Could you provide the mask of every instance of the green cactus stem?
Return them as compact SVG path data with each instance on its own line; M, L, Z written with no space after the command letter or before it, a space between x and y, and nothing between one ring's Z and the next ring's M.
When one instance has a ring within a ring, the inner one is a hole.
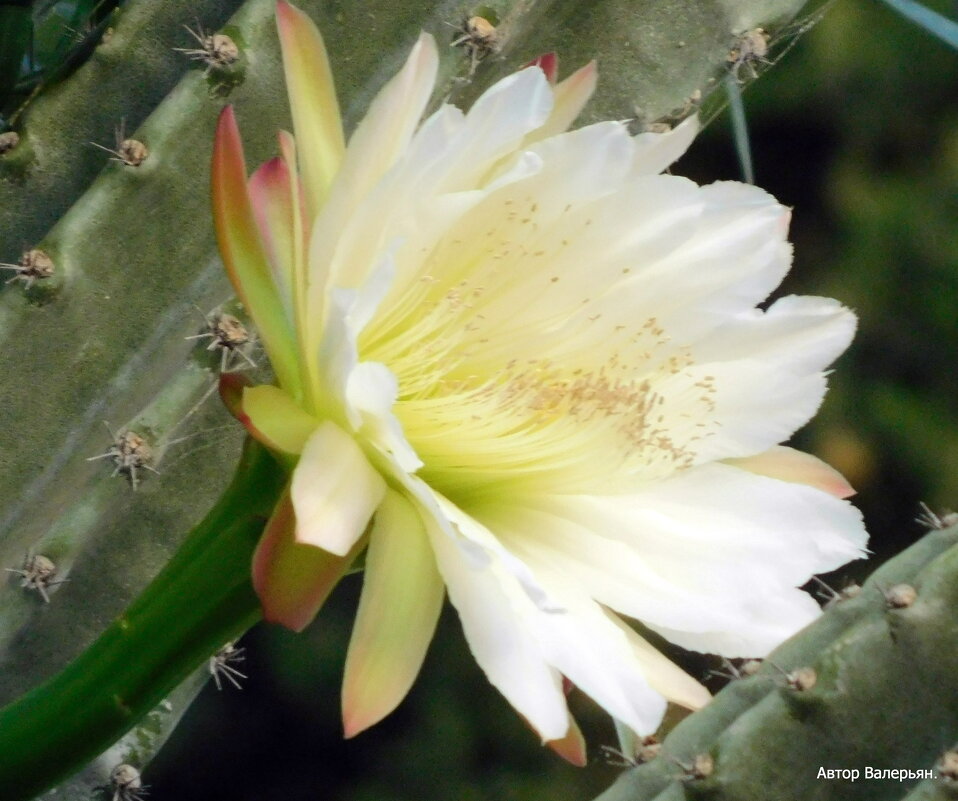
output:
M219 503L191 533L175 557L133 605L110 626L89 650L53 679L0 711L0 783L5 801L28 800L100 753L140 720L205 659L259 619L259 604L248 578L252 551L285 480L281 469L260 446L248 442L234 480Z

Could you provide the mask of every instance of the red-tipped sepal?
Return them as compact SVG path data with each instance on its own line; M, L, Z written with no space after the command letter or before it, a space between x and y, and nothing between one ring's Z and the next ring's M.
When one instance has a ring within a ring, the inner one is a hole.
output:
M211 169L211 187L214 222L219 248L228 275L239 297L255 322L274 369L282 385L297 396L301 390L293 329L279 296L255 221L247 189L246 169L241 139L232 107L228 106L221 113L216 131Z
M365 546L365 538L361 538L346 556L337 556L320 548L295 542L296 520L288 486L268 522L254 555L252 565L253 586L262 604L264 619L282 625L295 631L301 631L313 620L333 588Z
M533 66L537 66L544 72L546 77L550 84L555 85L558 77L558 58L555 52L550 52L541 55L524 65L524 68Z

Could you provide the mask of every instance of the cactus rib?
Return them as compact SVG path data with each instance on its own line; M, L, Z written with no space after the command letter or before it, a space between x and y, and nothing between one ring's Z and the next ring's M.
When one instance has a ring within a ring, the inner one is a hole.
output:
M190 535L177 555L134 604L108 628L94 645L53 679L0 711L0 783L7 801L27 799L79 767L105 749L159 703L197 664L259 619L259 604L249 580L249 564L255 543L283 485L282 470L260 446L248 444L232 484L216 506Z

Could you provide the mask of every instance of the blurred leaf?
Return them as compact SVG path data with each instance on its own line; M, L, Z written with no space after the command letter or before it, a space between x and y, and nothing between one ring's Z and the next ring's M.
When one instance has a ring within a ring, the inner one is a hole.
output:
M4 104L7 96L15 84L25 57L29 49L33 30L30 9L25 5L16 6L4 4L0 6L0 107Z

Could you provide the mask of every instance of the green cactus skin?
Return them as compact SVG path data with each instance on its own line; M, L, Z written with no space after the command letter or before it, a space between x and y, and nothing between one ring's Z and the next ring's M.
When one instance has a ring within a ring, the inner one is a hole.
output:
M171 47L189 46L189 37L182 24L216 30L240 4L240 0L165 0L161 2L129 2L120 12L109 37L98 45L89 59L69 80L51 88L26 106L12 127L20 134L20 144L0 159L0 261L16 262L23 248L34 245L72 205L102 169L106 156L88 143L93 142L114 146L114 130L125 117L127 132L133 131L174 87L190 64Z
M958 622L958 527L933 532L876 571L863 586L860 596L837 603L817 621L776 649L756 676L735 680L707 706L680 723L662 744L663 756L628 771L596 801L644 801L688 798L715 801L753 801L765 798L781 801L878 801L902 798L909 785L887 780L840 781L817 778L819 769L875 769L927 769L958 737L958 694L954 691L958 652L954 645ZM813 687L804 691L788 688L781 672L811 666L818 677ZM704 779L687 779L678 763L689 764L698 753L710 755L715 769ZM885 593L900 583L913 587L918 596L908 607L891 608Z
M213 402L193 414L194 406L212 384L216 358L205 358L199 344L184 341L202 327L196 305L206 313L230 297L216 252L208 197L208 167L216 115L227 101L236 105L250 166L274 155L276 129L290 126L270 0L130 1L119 16L114 33L74 75L32 103L17 124L22 143L0 158L0 259L16 262L22 249L39 246L54 260L56 275L25 291L21 281L0 289L0 375L0 430L10 433L0 451L0 567L18 568L27 552L47 554L69 582L54 588L48 605L10 576L0 608L0 702L8 702L50 677L88 646L154 577L226 486L242 433ZM585 9L567 0L496 0L472 11L494 19L501 32L501 49L482 61L471 78L467 54L449 46L462 19L461 6L429 0L370 4L300 0L325 33L348 129L354 127L375 91L398 68L421 28L436 35L443 56L437 97L464 103L492 81L549 49L561 54L561 76L593 57L599 61L600 89L585 118L665 117L684 105L691 91L728 71L727 54L738 32L759 25L770 29L803 6L802 0L752 0L736 3L667 0L668 14L659 0L598 0ZM88 461L111 445L103 422L143 434L157 453L160 476L148 475L136 492L121 478L110 479L110 460ZM240 44L242 59L235 70L209 74L172 48L194 46L182 25L197 26L226 32ZM87 142L112 146L113 127L125 117L127 134L146 144L150 155L137 167L114 162ZM163 675L183 677L195 660ZM111 739L90 737L103 751ZM173 685L156 689L158 701Z
M958 780L953 773L954 763L954 756L952 756L947 766L952 769L946 775L941 775L940 770L942 766L941 760L937 760L933 768L937 775L933 778L923 780L910 791L901 797L901 801L953 801L958 798ZM951 749L953 755L955 750Z
M0 781L6 801L26 800L100 753L102 743L116 740L161 701L166 694L223 643L236 636L259 618L259 605L248 578L249 561L261 530L282 488L284 474L260 446L249 443L234 480L222 498L142 596L108 628L94 646L51 681L0 711Z

